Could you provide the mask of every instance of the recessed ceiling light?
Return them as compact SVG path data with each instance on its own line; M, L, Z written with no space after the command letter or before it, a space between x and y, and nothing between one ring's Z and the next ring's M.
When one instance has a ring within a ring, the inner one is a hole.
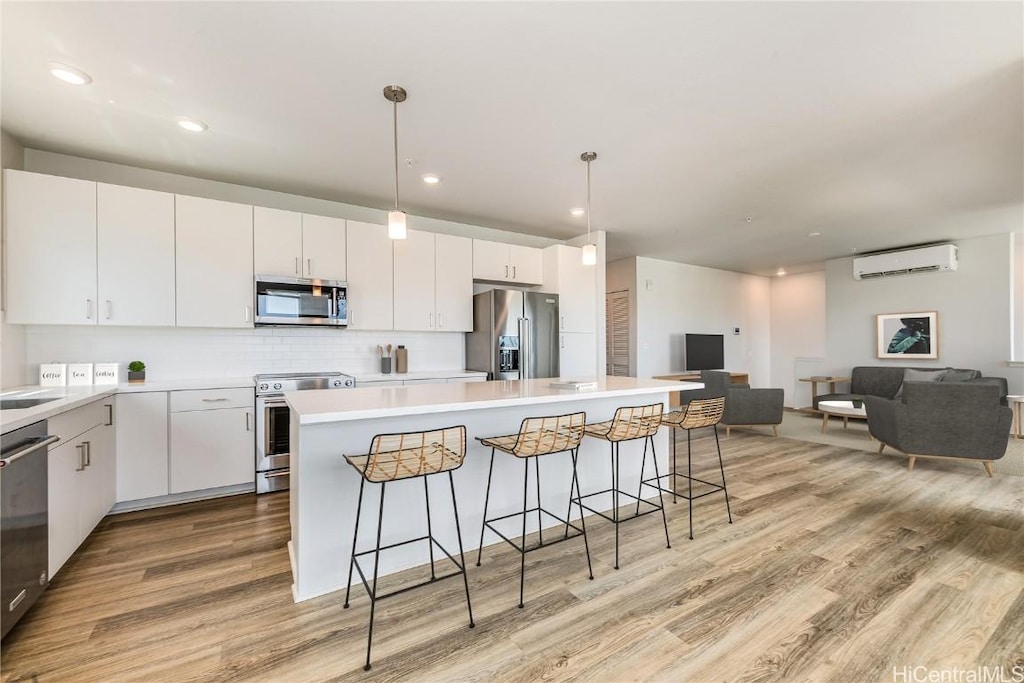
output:
M84 85L92 82L91 77L83 71L74 67L68 65L57 63L51 63L49 66L51 74L60 80L73 85Z
M788 273L783 268L779 268L776 273L776 276L784 276Z
M185 130L195 133L203 132L209 128L204 122L194 119L183 117L178 119L178 125Z
M432 184L437 184L441 181L441 177L438 174L428 173L421 176L424 183L434 185Z
M818 237L822 234L820 232L814 231L816 232L812 232L808 233L808 237Z
M570 212L572 216L578 217L582 216L585 214L585 210L582 208L573 208Z

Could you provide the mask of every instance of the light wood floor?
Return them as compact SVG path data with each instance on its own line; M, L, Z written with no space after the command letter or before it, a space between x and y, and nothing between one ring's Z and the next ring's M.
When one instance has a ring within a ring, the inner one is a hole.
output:
M347 611L333 595L294 605L289 590L287 494L242 497L108 517L53 582L39 604L3 644L3 681L316 681L320 680L515 681L893 681L893 667L926 666L935 669L1024 666L1024 480L925 461L908 474L905 459L737 431L723 441L735 523L728 526L721 495L700 500L696 508L696 541L687 541L685 500L669 509L672 549L665 549L660 516L653 514L624 527L623 569L613 571L610 524L590 523L595 580L588 581L579 540L528 555L526 609L516 609L519 556L497 546L485 551L483 567L469 566L477 628L468 629L461 583L456 578L379 603L372 672L362 672L369 601L361 590ZM707 454L710 439L699 439L696 452Z

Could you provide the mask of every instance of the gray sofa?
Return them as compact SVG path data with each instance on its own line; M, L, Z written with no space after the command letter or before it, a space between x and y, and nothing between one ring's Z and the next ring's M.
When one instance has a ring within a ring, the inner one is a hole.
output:
M724 371L704 370L701 373L701 382L705 385L704 389L683 391L679 392L681 404L685 405L694 400L724 396L726 400L722 421L728 436L731 426L771 425L774 435L778 434L777 425L781 424L783 415L784 391L780 388L750 388L749 384L731 383L730 373Z
M999 382L930 382L908 381L904 383L901 397L894 400L878 396L864 395L864 401L870 434L881 443L879 453L888 445L908 455L908 469L912 469L917 457L950 458L981 461L988 475L992 476L991 463L1005 455L1012 418L1011 409L1006 405L1005 379L1001 387Z
M817 396L813 403L815 410L821 400L862 400L869 395L891 400L895 397L903 383L905 366L856 366L851 373L850 391L846 393L834 393ZM1002 400L1004 404L1007 391L1007 380L1001 377L982 377L980 371L969 369L946 369L954 371L942 383L951 383L964 382L976 384L993 384L1000 387ZM931 368L908 368L920 371L936 371L944 368L929 367Z

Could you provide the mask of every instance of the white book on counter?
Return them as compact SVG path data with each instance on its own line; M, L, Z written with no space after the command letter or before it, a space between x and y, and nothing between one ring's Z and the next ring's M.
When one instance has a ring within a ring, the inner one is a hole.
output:
M588 389L593 389L598 387L597 381L592 379L577 380L569 379L559 379L555 381L553 381L548 385L552 388L563 389L581 390Z

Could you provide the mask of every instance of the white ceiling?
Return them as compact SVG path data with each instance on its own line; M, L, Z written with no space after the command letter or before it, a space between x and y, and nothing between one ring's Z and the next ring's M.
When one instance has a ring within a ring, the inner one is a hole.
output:
M822 260L861 251L1020 230L1024 215L1024 15L1021 2L520 2L318 2L5 2L2 6L2 126L31 147L382 208L391 202L391 107L380 90L393 82L408 88L409 100L398 107L402 157L416 160L402 171L403 207L410 213L558 238L579 235L586 223L568 210L585 204L584 150L599 152L593 167L593 226L609 231L610 258L639 255L755 273L796 272ZM90 86L70 87L47 75L51 60L78 66L95 79ZM196 136L173 125L179 115L208 122L210 131ZM428 188L418 178L427 171L443 175L442 184Z

